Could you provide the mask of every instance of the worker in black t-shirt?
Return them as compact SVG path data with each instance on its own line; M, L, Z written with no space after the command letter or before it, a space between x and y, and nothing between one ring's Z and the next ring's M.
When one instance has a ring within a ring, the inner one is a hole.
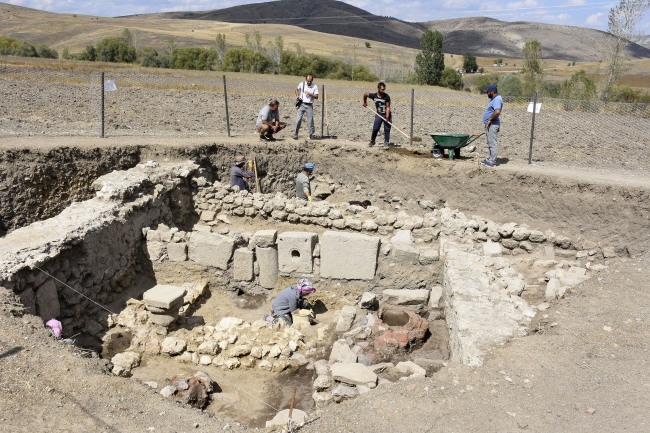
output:
M383 122L384 125L384 147L388 149L389 145L391 125L384 120L387 120L392 123L390 96L385 92L386 86L384 82L379 82L377 88L377 93L373 93L365 92L363 98L363 106L367 108L367 98L372 99L375 103L377 115L375 116L371 138L369 145L369 147L374 146L376 137Z

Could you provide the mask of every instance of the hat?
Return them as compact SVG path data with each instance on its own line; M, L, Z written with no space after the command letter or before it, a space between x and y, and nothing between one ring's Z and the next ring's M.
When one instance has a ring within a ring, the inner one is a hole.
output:
M239 165L240 164L245 162L245 157L242 155L237 155L235 159L235 164Z
M305 279L300 279L297 284L301 294L304 295L315 292L316 290L313 286L311 281L309 279L303 278Z
M484 93L486 93L490 91L494 91L497 92L497 86L494 84L490 84L484 91Z
M305 170L314 170L314 164L309 162L305 164L304 167Z

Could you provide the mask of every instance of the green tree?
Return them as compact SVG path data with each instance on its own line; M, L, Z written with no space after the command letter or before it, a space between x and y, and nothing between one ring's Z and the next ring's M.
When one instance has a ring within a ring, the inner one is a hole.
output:
M443 38L442 34L438 31L433 32L428 30L421 36L421 52L416 57L416 66L415 71L420 84L435 85L439 84L444 68L444 55L442 50Z
M150 47L146 47L138 52L138 57L140 65L144 67L161 67L161 61L158 53L154 48Z
M365 42L365 47L367 48L371 48L371 46L370 42Z
M586 73L584 70L580 70L572 75L571 79L564 81L561 87L560 94L561 99L578 100L589 100L596 99L597 95L597 88L594 82L588 78Z
M66 46L65 46L62 52L62 58L67 60L71 58L70 51L69 53L69 48Z
M503 96L521 97L522 92L522 84L519 78L515 75L507 75L500 77L497 84L499 93Z
M475 73L478 69L478 65L476 59L476 57L469 53L465 53L463 57L463 70L467 73Z
M612 88L611 94L610 101L616 102L639 103L650 103L650 94L644 93L640 90L636 90L632 89L630 85L620 85Z
M38 57L45 58L59 59L59 55L56 50L51 48L44 44L39 44L36 48L36 50Z
M96 51L98 55L98 60L106 62L127 63L133 63L136 59L136 51L134 46L130 44L124 39L120 37L121 38L105 38L96 45Z
M457 90L461 90L463 87L463 83L461 74L453 68L447 67L442 72L440 81L439 86L445 87Z
M217 54L217 59L218 65L220 68L223 64L223 57L226 51L226 38L225 34L218 33L216 37L214 46Z
M530 97L537 91L540 91L544 85L544 63L542 49L542 44L536 40L525 42L523 49L524 65L520 72L522 79L522 92L523 96Z
M616 86L625 72L629 69L629 61L627 51L627 46L631 38L637 35L636 26L650 7L650 0L620 0L620 3L611 9L608 16L608 34L605 35L605 39L602 50L602 58L605 68L604 80L602 95L602 99L607 102L610 98L612 88Z

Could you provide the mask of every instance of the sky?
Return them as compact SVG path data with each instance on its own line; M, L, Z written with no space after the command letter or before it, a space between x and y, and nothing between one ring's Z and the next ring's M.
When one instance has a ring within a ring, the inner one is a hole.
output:
M475 16L486 16L505 21L529 21L580 26L603 30L607 29L608 12L618 1L580 0L526 0L514 1L474 0L343 0L344 2L365 10L376 15L389 16L412 22ZM55 12L84 14L108 17L146 13L177 11L194 11L218 9L245 4L264 2L264 0L137 0L122 1L108 0L97 1L78 0L5 0L6 3ZM650 12L647 12L637 28L641 33L650 34Z

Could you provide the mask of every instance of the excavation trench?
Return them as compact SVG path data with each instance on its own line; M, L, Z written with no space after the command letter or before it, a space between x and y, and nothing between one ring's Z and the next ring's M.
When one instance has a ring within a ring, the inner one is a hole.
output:
M259 427L279 409L286 408L293 387L298 388L298 408L309 412L319 405L354 397L388 380L434 374L448 361L480 366L492 347L528 334L546 307L583 281L606 270L615 257L645 248L644 244L608 245L606 229L596 227L590 239L555 234L544 221L519 217L516 223L501 224L482 216L465 214L443 205L442 194L454 194L441 186L415 200L384 192L362 181L353 187L337 178L350 167L334 168L326 162L312 185L321 201L305 203L289 197L295 166L309 154L301 150L281 167L277 150L260 169L265 190L278 189L287 193L253 194L231 190L223 181L229 164L226 157L204 148L201 165L191 162L148 163L99 177L91 186L96 198L71 204L55 217L18 228L0 239L3 264L0 284L16 292L28 311L46 321L55 317L63 323L64 336L75 336L76 344L94 349L108 360L129 352L138 360L125 368L114 361L114 373L157 384L157 393L178 373L190 376L199 370L207 372L220 388L210 396L208 409L227 419ZM289 329L262 321L279 291L306 277L313 281L318 291L310 297L316 313L316 324L298 323ZM324 366L320 359L365 365L376 377L374 384L356 382L355 378ZM145 294L164 285L178 289L167 303L152 304ZM368 209L348 205L347 200L363 195L374 201ZM344 149L336 146L331 151L337 158ZM634 212L645 212L646 200ZM566 216L564 227L575 218ZM375 176L384 174L380 165Z

